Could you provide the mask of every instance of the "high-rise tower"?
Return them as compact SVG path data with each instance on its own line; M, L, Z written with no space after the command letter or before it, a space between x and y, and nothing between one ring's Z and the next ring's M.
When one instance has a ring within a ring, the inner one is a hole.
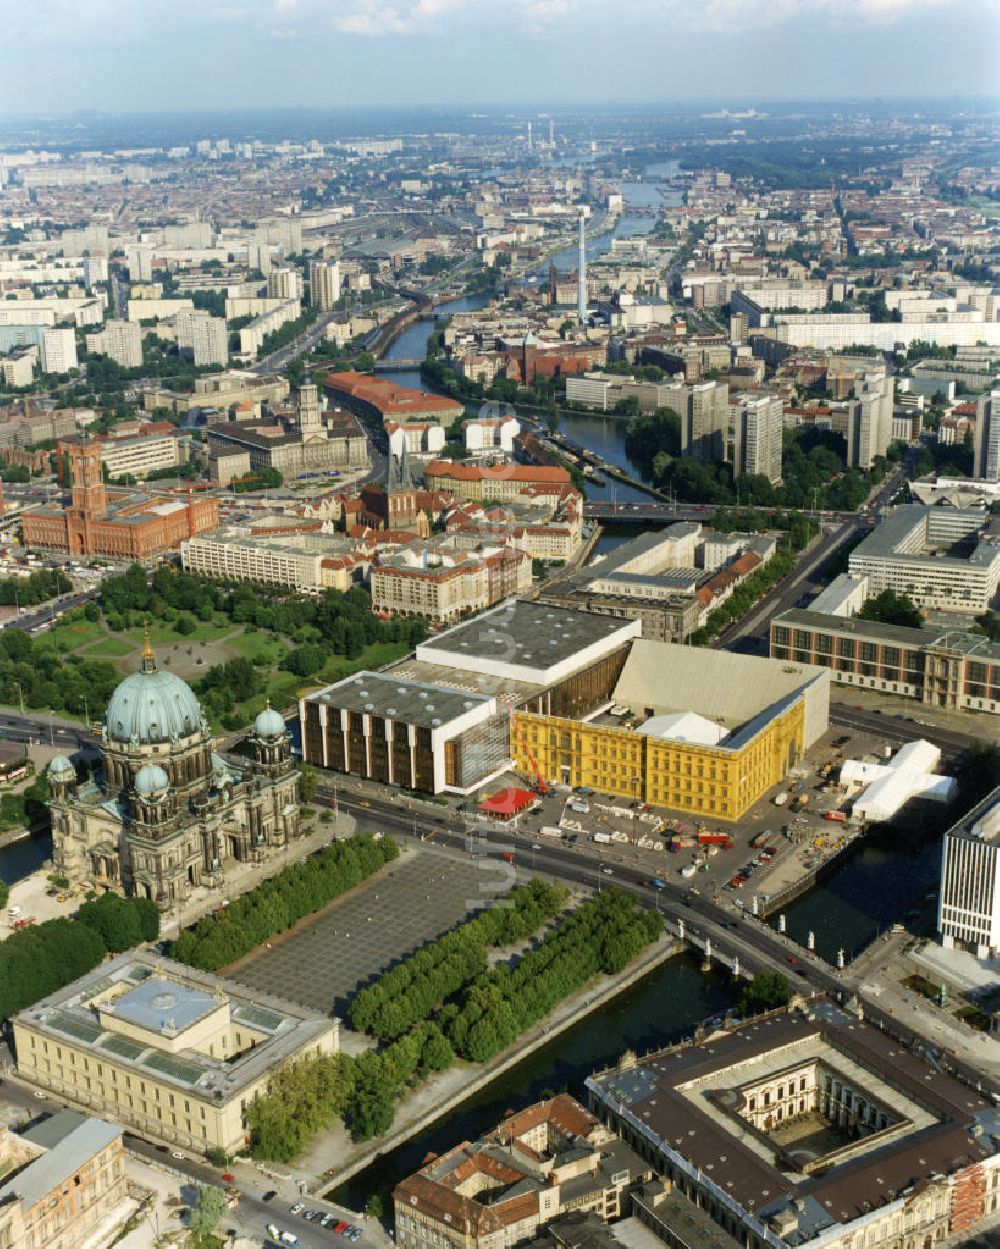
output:
M585 227L585 219L582 213L579 219L578 259L578 319L581 324L585 323L587 306L586 240Z
M533 142L532 123L529 119L527 123L527 149L530 154L533 149Z

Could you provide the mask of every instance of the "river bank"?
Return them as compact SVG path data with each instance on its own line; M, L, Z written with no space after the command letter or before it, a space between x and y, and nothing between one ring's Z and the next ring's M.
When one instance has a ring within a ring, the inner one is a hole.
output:
M419 1168L428 1152L440 1153L495 1127L505 1114L562 1090L581 1096L584 1079L594 1071L617 1061L626 1049L641 1054L690 1036L705 1019L722 1015L734 1001L728 976L717 968L707 975L700 972L700 959L686 950L674 953L662 950L654 963L628 971L631 984L614 987L556 1031L553 1027L530 1052L521 1050L475 1092L428 1115L426 1127L411 1131L405 1143L375 1148L369 1164L336 1189L337 1199L355 1209L363 1209L368 1196L376 1192L386 1198L397 1181Z
M487 1063L479 1066L460 1064L428 1081L398 1107L393 1130L377 1141L352 1146L341 1129L326 1136L325 1147L347 1146L342 1159L323 1171L321 1184L317 1183L314 1188L338 1188L369 1166L380 1156L395 1151L522 1062L540 1048L554 1040L648 975L667 960L683 952L683 943L665 934L618 976L599 978L560 1004L545 1020L521 1036L514 1044ZM301 1162L311 1171L322 1159L325 1144L316 1142Z

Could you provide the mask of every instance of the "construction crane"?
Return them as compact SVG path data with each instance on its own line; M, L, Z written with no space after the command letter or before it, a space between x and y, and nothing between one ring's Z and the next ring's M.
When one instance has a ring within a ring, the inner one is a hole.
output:
M521 730L516 718L514 709L508 696L503 692L499 692L499 697L507 711L510 723L510 729L512 737L516 734L519 738L525 753L535 773L536 782L535 787L539 794L545 796L549 791L549 787L542 774L540 768L527 740L526 734Z

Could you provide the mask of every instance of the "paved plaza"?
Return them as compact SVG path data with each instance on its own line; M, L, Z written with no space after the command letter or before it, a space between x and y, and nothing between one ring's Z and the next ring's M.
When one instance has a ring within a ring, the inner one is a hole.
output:
M407 954L456 925L480 899L489 903L508 882L504 872L484 862L457 861L428 849L405 851L401 859L384 873L328 907L321 914L222 973L229 978L256 989L290 999L306 1007L344 1017L349 998L359 986Z

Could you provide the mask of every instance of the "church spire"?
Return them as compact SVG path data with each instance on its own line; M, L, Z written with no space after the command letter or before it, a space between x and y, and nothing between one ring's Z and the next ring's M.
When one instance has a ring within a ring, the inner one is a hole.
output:
M408 446L407 442L404 438L399 459L399 490L412 490L414 487L410 468Z

